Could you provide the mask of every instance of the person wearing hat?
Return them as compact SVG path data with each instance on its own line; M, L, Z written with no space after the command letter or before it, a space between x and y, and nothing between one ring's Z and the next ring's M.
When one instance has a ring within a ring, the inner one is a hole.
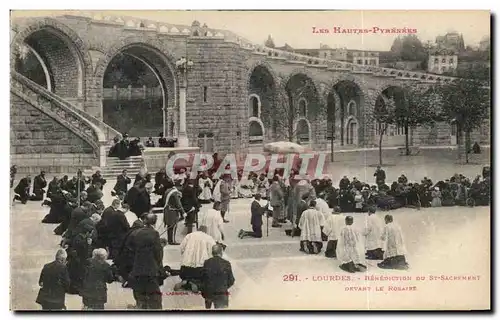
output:
M442 206L441 198L442 196L439 187L434 187L434 189L431 193L432 200L431 202L431 206L434 207L438 207Z

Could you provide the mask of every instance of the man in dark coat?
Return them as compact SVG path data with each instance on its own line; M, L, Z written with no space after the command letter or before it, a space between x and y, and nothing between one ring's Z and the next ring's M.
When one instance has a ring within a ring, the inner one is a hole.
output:
M176 231L178 222L181 221L185 214L183 205L181 200L182 194L179 190L180 187L173 187L166 190L162 198L157 202L156 206L163 207L163 226L166 226L167 230L167 239L169 245L180 245L175 240Z
M212 253L213 257L206 260L203 267L202 286L202 295L205 300L205 305L206 309L211 309L212 303L216 309L227 308L229 304L229 294L228 290L235 282L230 262L222 258L223 248L217 244L212 247Z
M33 183L33 194L30 198L31 201L42 201L44 196L45 192L44 188L47 187L47 182L45 178L45 172L41 170L41 173L34 178Z
M86 201L81 206L74 209L71 213L70 218L62 223L62 227L64 234L64 242L69 242L73 236L79 223L84 219L89 217L92 205L90 202Z
M96 310L104 310L104 305L107 301L107 283L111 283L115 280L110 265L106 262L107 256L106 249L100 248L93 250L91 259L89 260L85 275L82 289L80 293L85 309Z
M263 223L262 218L266 210L266 207L261 206L260 202L261 198L261 194L256 192L255 198L251 205L251 219L252 231L248 231L240 230L238 236L241 239L245 237L262 238L262 227Z
M198 200L196 189L194 183L192 179L188 179L186 184L182 190L181 204L183 208L186 213L186 217L185 224L187 228L187 234L191 233L193 229L193 224L197 223L197 219L198 211L200 207Z
M376 182L377 186L379 186L385 184L386 175L384 170L379 166L377 166L377 168L374 174L375 179L376 177Z
M92 185L96 185L96 183L100 183L100 187L102 191L103 186L106 184L107 180L102 177L100 170L97 170L96 173L93 174L91 179L91 183Z
M164 168L163 168L155 174L155 176L154 193L158 195L163 195L164 191L168 187L166 186L168 177Z
M83 219L78 225L75 230L72 237L68 243L69 245L67 250L68 254L68 270L71 281L70 288L68 293L73 294L79 294L83 286L86 269L93 250L96 246L97 236L97 232L94 226L99 222L100 217L97 213L91 216L93 217Z
M348 176L345 176L340 180L339 185L339 189L344 189L344 190L349 188L350 182L348 178L346 177Z
M88 199L86 199L92 203L95 203L103 197L102 187L99 181L94 184L90 185L87 189Z
M47 198L49 198L52 200L53 195L57 193L60 188L60 186L59 181L57 177L53 177L53 180L50 181L48 185L47 196Z
M31 186L31 179L29 175L21 179L18 184L15 188L14 191L16 195L14 197L13 201L17 200L21 202L22 204L26 204L29 199L29 194Z
M134 263L132 271L130 274L129 281L132 288L138 309L153 309L162 310L162 296L159 285L159 278L161 273L160 269L163 269L163 248L161 244L159 234L154 228L157 218L156 214L147 214L145 221L145 227L139 230L135 236L134 245Z
M118 274L123 280L123 284L125 287L130 273L132 271L135 257L134 246L135 241L135 237L140 229L144 228L144 222L139 219L134 222L132 226L127 233L124 238L120 249L117 255L113 261L116 266L118 270Z
M66 266L66 261L67 255L65 249L59 249L56 254L55 260L52 262L44 265L40 275L39 282L40 289L35 303L41 304L43 310L62 310L66 309L65 304L65 292L69 289L70 281L69 275Z
M109 241L109 255L112 260L117 256L120 249L122 243L130 227L129 223L126 218L124 212L118 210L114 210L109 217L107 222L107 226Z
M150 212L152 208L151 203L150 194L152 191L152 187L153 187L151 183L146 183L143 187L141 186L132 188L127 195L125 202L130 205L130 211L136 214L139 219L144 213Z
M104 210L101 216L101 220L96 226L98 234L98 243L100 247L105 248L110 247L110 238L109 236L110 230L108 221L111 216L120 206L120 199L114 199L111 206L110 206Z
M127 193L128 189L128 184L132 183L131 182L131 180L127 175L127 170L123 170L121 175L117 175L117 181L113 189L112 194L112 196L114 192L120 199L123 199Z

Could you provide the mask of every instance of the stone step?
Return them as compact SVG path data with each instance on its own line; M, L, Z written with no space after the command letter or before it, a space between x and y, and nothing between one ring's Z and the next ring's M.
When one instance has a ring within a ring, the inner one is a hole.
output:
M121 168L140 167L144 166L143 165L142 161L141 163L113 163L109 164L109 163L106 164L106 168Z

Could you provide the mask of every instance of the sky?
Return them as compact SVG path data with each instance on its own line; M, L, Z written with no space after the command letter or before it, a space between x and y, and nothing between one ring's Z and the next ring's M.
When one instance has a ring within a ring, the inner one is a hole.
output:
M405 28L416 29L416 34L422 42L430 41L434 42L436 36L445 34L451 31L455 31L463 34L465 45L478 45L482 37L490 35L490 13L486 11L110 11L106 12L100 11L102 15L133 17L175 24L191 25L194 20L198 20L202 25L206 23L209 28L230 30L242 37L256 44L263 44L270 34L273 38L276 46L281 46L286 43L295 48L319 48L320 44L326 44L333 48L344 47L351 49L374 50L384 51L389 50L396 36L395 34L343 34L331 32L335 26L344 29L366 28L371 29L375 27L382 29L393 28ZM69 11L16 11L11 15L16 16L36 15L41 16L65 14ZM313 27L330 30L330 34L320 33L313 33Z

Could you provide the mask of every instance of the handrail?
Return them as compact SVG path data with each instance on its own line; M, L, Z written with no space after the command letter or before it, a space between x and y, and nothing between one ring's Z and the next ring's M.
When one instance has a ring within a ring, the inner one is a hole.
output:
M79 128L77 124L74 124L71 120L67 121L59 121L62 125L66 126L92 146L97 155L99 152L99 143L94 140L99 140L99 136L93 125L77 115L73 115L80 119L84 123L89 126L92 131L88 132ZM50 112L50 110L44 110L44 105L40 102L38 93L32 90L30 92L34 93L36 97L33 97L23 91L22 88L23 84L19 82L19 85L11 85L11 89L12 93L18 96L35 107L41 110L51 117L57 117L57 112ZM58 104L57 101L46 100L50 103Z
M84 118L98 128L98 130L102 132L105 136L103 140L109 141L116 136L121 134L116 130L111 127L102 121L96 118L82 110L74 106L74 105L36 83L19 73L15 71L11 70L11 76L15 79L26 85L37 92L42 94L48 97L52 100L56 101L64 107L77 114Z

